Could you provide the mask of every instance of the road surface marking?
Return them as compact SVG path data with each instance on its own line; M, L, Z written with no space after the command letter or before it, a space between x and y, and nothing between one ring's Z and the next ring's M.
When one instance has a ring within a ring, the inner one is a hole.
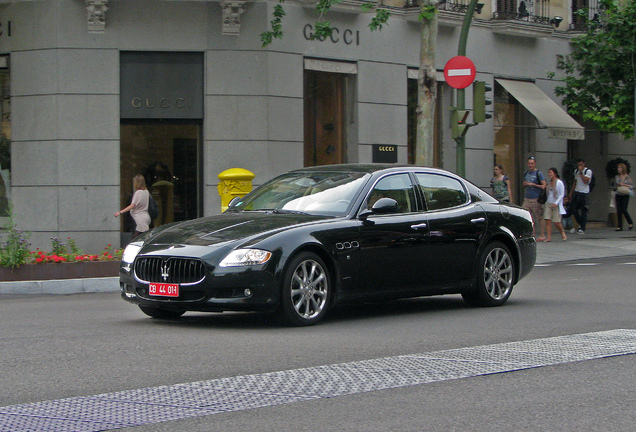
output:
M0 430L16 432L34 431L95 432L271 406L361 393L528 369L622 355L636 354L636 329L618 329L607 331L414 354L290 370L131 390L88 396L0 407Z

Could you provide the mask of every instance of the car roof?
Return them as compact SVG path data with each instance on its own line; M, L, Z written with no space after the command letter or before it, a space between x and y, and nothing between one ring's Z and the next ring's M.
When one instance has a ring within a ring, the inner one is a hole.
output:
M372 174L380 171L384 171L423 170L430 172L435 172L439 173L454 174L450 172L442 169L406 164L371 163L352 163L348 164L324 165L321 166L307 167L291 171L294 172L323 172L327 171L334 172L355 172Z

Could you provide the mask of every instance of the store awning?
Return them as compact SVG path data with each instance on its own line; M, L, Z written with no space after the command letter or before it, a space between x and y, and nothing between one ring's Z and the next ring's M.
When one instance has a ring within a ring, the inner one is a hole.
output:
M318 59L306 58L304 60L304 66L305 70L311 70L323 72L337 73L350 74L357 74L357 63Z
M548 129L548 138L557 139L584 140L584 128L547 95L533 83L529 82L503 79L495 79L501 85L525 107L537 120L541 126Z

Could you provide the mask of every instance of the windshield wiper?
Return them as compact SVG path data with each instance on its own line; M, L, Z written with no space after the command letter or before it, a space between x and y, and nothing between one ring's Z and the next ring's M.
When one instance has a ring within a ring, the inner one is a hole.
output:
M273 209L273 211L272 212L276 214L294 214L307 215L311 215L308 213L304 212L295 210L277 209Z

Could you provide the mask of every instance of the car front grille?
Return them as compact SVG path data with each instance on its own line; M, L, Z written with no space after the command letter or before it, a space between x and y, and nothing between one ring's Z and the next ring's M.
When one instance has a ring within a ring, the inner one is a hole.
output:
M141 257L135 261L134 269L136 278L143 282L169 283L176 284L195 284L200 282L204 279L206 272L205 264L200 260L184 258Z

